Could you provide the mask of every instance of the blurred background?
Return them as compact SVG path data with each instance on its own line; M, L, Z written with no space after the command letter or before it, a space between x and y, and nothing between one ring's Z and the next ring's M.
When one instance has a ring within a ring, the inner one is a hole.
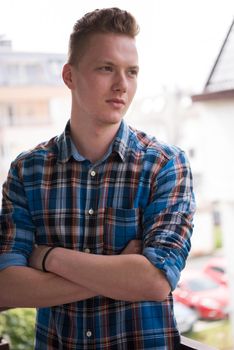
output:
M188 153L193 172L197 207L191 254L175 294L177 318L182 332L193 338L221 349L234 349L234 300L234 256L232 249L234 242L233 220L234 216L234 165L232 152L234 147L234 0L150 0L146 1L120 0L79 1L71 0L0 0L0 186L4 182L11 162L18 154L62 132L66 122L69 118L70 95L61 78L61 70L66 58L69 35L76 20L87 12L97 8L118 6L133 13L141 28L137 41L140 59L140 70L138 92L126 118L129 124L167 142L178 145ZM28 334L29 324L33 331L34 311L17 309L0 314L0 335L10 336L14 349L32 349L32 341Z

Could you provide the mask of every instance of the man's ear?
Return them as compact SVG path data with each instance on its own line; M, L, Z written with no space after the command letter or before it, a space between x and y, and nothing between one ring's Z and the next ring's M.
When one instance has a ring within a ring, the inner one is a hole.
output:
M73 79L72 72L72 68L70 64L66 63L63 67L62 72L62 77L64 82L67 86L70 90L74 89Z

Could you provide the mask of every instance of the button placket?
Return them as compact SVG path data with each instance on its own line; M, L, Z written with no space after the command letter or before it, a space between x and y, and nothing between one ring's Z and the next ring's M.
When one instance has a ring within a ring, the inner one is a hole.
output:
M95 254L96 250L96 243L97 239L92 237L95 236L95 231L98 209L98 188L97 184L98 178L98 173L96 170L95 165L90 165L88 169L87 176L86 196L85 201L86 201L85 208L86 221L84 230L83 251L85 253Z

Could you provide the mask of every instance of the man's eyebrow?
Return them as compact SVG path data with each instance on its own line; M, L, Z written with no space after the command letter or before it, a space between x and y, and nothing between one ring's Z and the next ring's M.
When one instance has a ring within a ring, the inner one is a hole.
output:
M133 65L135 66L129 66L129 68L134 69L138 71L139 71L139 66L137 65Z
M108 65L115 66L117 65L112 61L107 60L103 59L101 59L97 62L100 64Z
M114 62L106 60L104 60L100 61L100 62L107 65L116 66L116 64Z

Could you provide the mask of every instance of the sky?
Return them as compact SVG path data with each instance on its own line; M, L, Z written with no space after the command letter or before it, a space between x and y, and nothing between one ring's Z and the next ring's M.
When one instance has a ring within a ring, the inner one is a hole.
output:
M128 10L136 17L141 29L137 39L140 62L139 90L142 95L152 95L164 87L168 89L178 88L195 92L201 91L207 78L234 16L234 0L114 0L0 0L0 35L4 35L13 42L13 49L19 51L54 52L66 53L69 35L76 20L87 12L97 8L116 6Z

